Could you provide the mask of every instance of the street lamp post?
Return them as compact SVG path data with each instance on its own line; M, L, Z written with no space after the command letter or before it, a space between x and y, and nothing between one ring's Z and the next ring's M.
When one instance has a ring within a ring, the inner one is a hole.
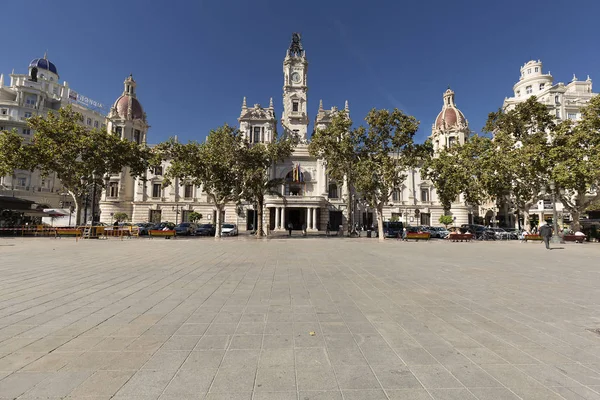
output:
M175 204L177 205L172 207L172 211L175 211L176 217L175 223L177 226L178 222L178 216L180 212L179 208L179 204L177 203Z

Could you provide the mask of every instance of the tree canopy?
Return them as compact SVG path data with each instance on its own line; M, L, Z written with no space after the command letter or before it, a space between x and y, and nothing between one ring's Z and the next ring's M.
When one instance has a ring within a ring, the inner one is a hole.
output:
M351 129L352 122L346 111L338 111L333 117L329 125L324 129L317 129L313 135L309 147L309 153L314 157L325 160L327 176L332 180L340 184L346 181L347 189L347 193L345 193L346 207L346 216L348 224L348 233L352 228L351 214L352 206L352 194L355 188L355 184L357 177L356 165L358 161L358 150L360 142L360 138L357 130Z
M564 206L571 214L573 221L572 229L576 230L580 229L579 217L591 205L600 201L600 96L594 96L587 107L582 109L582 119L576 123L567 120L558 125L551 144L551 148L548 155L551 166L551 177L555 184L556 193Z
M83 125L83 116L69 106L56 112L50 112L45 116L39 115L28 118L28 126L35 132L30 142L13 132L1 132L0 137L0 170L1 174L11 174L15 169L40 170L43 176L54 172L64 187L71 195L76 205L76 215L79 222L81 199L90 183L94 183L99 187L104 186L104 175L121 173L126 166L131 176L142 176L147 169L150 153L148 148L108 133L104 130L90 129Z
M221 237L221 214L226 204L238 201L242 196L244 174L243 165L245 146L242 137L237 129L226 124L209 132L205 143L190 142L186 144L182 144L172 139L157 146L155 150L162 160L169 160L169 165L165 172L163 186L167 186L176 178L200 186L207 195L210 202L214 204L217 211L216 224L216 237Z
M257 216L256 237L262 237L264 233L263 226L263 216L265 196L283 196L278 189L284 183L283 179L271 178L270 172L276 162L279 162L292 155L298 138L292 137L286 138L276 138L270 143L260 143L250 144L246 143L246 147L239 151L242 175L241 199L255 203Z
M351 134L356 136L356 150L357 155L355 167L356 175L356 188L370 205L376 209L379 234L380 241L384 239L383 230L383 208L394 190L398 188L406 179L411 168L415 168L428 152L427 146L415 144L413 139L420 123L412 116L407 115L395 108L393 111L372 109L365 118L367 128L361 126Z

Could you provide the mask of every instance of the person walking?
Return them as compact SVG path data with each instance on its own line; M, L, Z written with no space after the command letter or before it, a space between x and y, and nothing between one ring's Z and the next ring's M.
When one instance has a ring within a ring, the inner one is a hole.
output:
M326 235L328 238L330 233L331 227L330 223L328 220L326 228Z
M290 222L289 224L288 222L288 227L289 235L291 238L293 228L293 224Z
M549 243L552 236L553 231L552 228L548 222L539 229L539 234L541 235L545 245L546 249L550 249Z

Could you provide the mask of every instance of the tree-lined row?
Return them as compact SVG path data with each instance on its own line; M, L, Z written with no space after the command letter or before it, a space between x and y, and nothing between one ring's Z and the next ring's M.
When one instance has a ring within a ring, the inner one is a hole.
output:
M435 156L424 161L423 175L433 182L440 200L446 209L450 209L452 202L462 193L466 201L474 206L489 202L499 205L507 204L523 218L525 227L529 227L529 210L552 191L571 215L574 229L579 230L579 219L583 212L600 199L600 96L595 96L587 107L581 110L582 118L576 122L567 120L555 123L547 108L533 97L508 111L500 110L489 115L484 132L491 133L492 137L473 135L463 145L444 149Z
M352 122L344 111L337 113L328 127L315 133L309 146L310 154L325 161L328 176L338 182L346 182L350 194L357 193L377 212L379 236L383 240L383 209L392 194L405 180L410 169L420 166L423 176L431 180L445 209L449 210L459 194L463 194L466 202L475 206L490 201L509 201L525 216L553 180L556 188L565 189L560 198L577 223L581 213L600 196L589 196L600 181L600 97L594 97L589 106L582 111L583 118L576 124L568 120L556 125L545 106L532 98L507 112L501 111L490 114L484 131L493 133L493 138L475 135L467 139L465 145L448 148L434 155L430 141L418 145L413 141L420 122L398 110L371 110L365 119L367 126L352 128ZM217 235L221 230L221 212L227 204L245 201L255 204L257 212L257 236L263 236L262 215L266 195L283 195L278 190L284 181L272 178L270 171L274 164L290 157L297 142L295 137L279 138L268 144L248 144L237 129L226 125L209 132L205 143L191 142L184 144L169 140L150 149L120 138L105 131L87 129L81 123L81 115L68 108L44 116L35 116L27 121L35 133L31 141L27 141L13 131L0 134L0 176L11 175L16 169L39 170L45 174L54 173L74 199L79 214L82 195L91 181L102 187L107 175L119 173L127 166L132 176L145 178L148 169L168 161L162 185L168 185L175 179L201 187L217 210ZM352 210L352 196L347 195L347 210Z

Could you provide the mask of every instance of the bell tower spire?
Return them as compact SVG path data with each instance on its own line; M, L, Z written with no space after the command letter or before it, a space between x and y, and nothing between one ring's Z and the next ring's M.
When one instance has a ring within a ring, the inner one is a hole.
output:
M284 81L283 92L283 102L284 108L282 118L282 125L284 129L284 136L294 135L298 136L300 143L307 143L307 137L309 120L307 110L307 78L308 62L306 58L306 52L301 41L301 35L298 33L293 33L291 43L287 51L283 64Z

